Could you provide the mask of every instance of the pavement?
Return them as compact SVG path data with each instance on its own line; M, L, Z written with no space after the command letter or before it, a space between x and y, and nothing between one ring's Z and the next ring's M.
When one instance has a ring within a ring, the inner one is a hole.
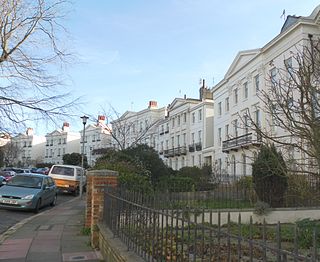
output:
M93 249L90 244L90 236L86 233L87 229L84 228L85 204L85 200L77 197L67 202L58 205L51 209L42 212L24 220L7 230L4 234L0 235L0 262L8 261L9 262L29 262L33 261L38 262L56 262L79 261L98 262L104 261L99 251Z

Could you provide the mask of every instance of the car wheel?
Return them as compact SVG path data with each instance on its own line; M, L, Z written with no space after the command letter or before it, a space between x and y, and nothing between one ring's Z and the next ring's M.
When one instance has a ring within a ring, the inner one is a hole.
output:
M55 206L57 202L57 195L56 193L53 200L50 204L50 206Z
M41 205L41 200L40 198L37 202L36 206L34 210L34 213L38 213L40 209Z

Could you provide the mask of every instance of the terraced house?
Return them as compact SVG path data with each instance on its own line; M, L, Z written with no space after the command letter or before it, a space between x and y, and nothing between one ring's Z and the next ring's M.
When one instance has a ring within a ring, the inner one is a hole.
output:
M293 77L292 70L298 70L297 54L301 55L312 42L319 40L320 30L320 5L308 17L288 16L279 34L261 48L250 50L240 51L226 73L223 80L213 87L212 92L215 103L214 108L214 140L215 160L222 176L234 176L251 174L251 164L261 144L268 139L260 137L262 132L269 135L269 142L273 142L273 138L277 137L282 143L278 145L286 157L291 157L298 161L305 161L306 157L303 151L294 149L290 144L301 143L298 138L293 138L283 126L287 125L284 120L281 124L277 123L274 116L281 114L279 102L273 105L269 103L280 89L287 90L287 101L285 95L281 99L286 101L289 107L294 107L294 101L298 94L292 83ZM317 97L317 105L320 99ZM255 132L260 128L261 132Z

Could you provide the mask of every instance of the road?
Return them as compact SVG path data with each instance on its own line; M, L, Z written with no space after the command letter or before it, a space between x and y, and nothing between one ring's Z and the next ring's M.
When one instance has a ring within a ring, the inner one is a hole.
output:
M34 214L33 212L21 211L17 211L0 209L0 235L6 231L9 228L24 219L33 216ZM65 202L74 198L75 197L70 194L59 193L57 201L57 205L61 205ZM53 208L49 206L41 209L39 212L42 212L51 208Z

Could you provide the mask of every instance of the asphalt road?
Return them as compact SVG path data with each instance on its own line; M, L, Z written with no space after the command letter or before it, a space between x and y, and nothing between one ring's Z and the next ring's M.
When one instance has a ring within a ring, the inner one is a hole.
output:
M3 233L12 226L24 219L33 216L34 214L33 212L21 211L17 211L0 209L0 235ZM63 205L63 203L74 198L74 196L70 194L60 193L59 192L57 201L57 205ZM49 206L41 209L39 212L42 212L51 208L53 208Z

